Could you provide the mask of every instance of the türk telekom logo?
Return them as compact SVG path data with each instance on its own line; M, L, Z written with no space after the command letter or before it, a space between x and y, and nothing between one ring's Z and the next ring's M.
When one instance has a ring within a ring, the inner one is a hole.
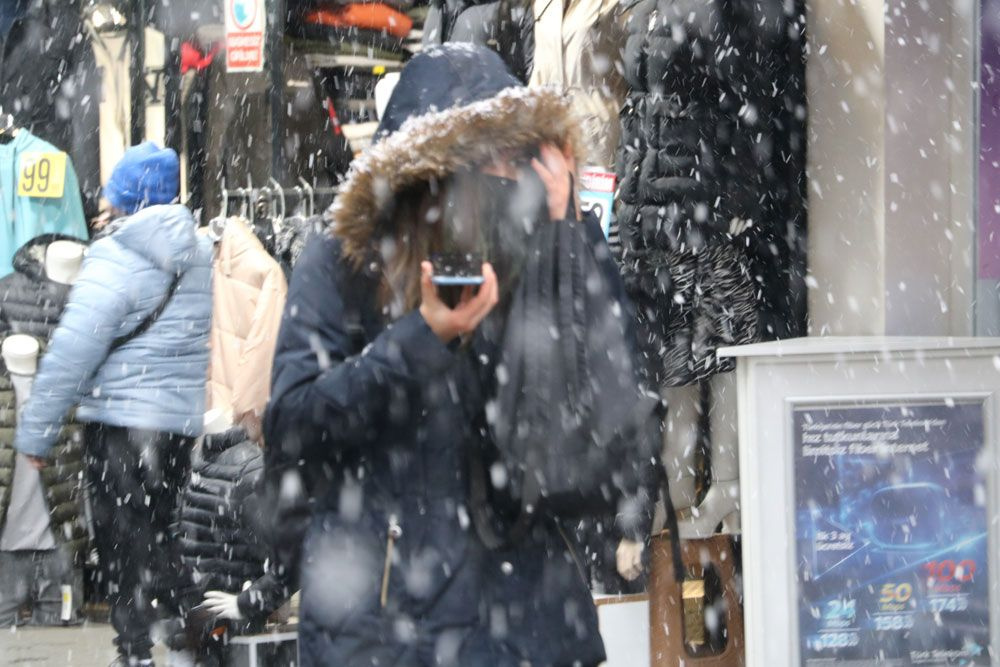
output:
M245 30L251 27L255 23L257 16L258 4L257 0L230 0L229 4L230 8L230 12L234 23L240 30Z

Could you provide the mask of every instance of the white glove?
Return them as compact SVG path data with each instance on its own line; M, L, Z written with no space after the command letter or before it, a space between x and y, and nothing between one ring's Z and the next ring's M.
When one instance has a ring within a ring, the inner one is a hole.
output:
M207 591L204 598L203 605L205 609L217 617L230 620L243 620L243 616L237 603L238 597L237 595L219 591Z
M644 549L644 544L639 542L623 539L617 547L616 556L617 572L628 581L633 581L641 575L643 570L642 560L642 556Z

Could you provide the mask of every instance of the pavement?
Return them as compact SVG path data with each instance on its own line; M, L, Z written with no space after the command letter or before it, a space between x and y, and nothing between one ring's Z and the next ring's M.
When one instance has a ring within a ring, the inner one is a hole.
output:
M112 627L108 624L87 621L83 625L72 627L23 627L0 630L0 666L33 667L105 667L115 659L116 651L112 642L114 635ZM154 649L154 659L158 665L165 665L165 651L161 644Z

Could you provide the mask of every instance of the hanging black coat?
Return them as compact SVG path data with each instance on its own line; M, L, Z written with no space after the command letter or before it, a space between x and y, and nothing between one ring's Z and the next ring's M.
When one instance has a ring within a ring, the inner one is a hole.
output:
M8 336L16 334L29 335L36 339L43 351L57 325L67 302L70 286L48 280L44 266L45 250L51 242L59 240L80 241L74 238L50 234L37 237L20 248L13 259L14 272L0 279L0 342ZM63 427L51 457L52 463L42 470L41 479L45 492L53 534L58 543L67 547L71 556L78 562L85 553L88 540L83 511L83 451L82 428L71 420ZM9 374L4 364L0 363L0 527L5 520L16 461L13 439L17 424L16 398Z
M801 253L804 233L803 178L804 114L801 74L790 55L801 42L787 38L798 27L797 16L785 16L780 2L754 3L741 0L643 0L630 9L624 68L631 90L621 115L623 134L618 164L620 184L618 217L622 272L640 317L641 337L649 355L649 372L658 385L687 385L727 369L714 356L718 347L798 334L804 326L804 257Z
M272 612L289 597L286 587L264 568L270 557L262 486L264 459L260 445L248 439L243 429L232 429L224 434L206 436L193 457L191 475L182 493L177 526L182 558L200 592L216 590L240 594L238 601L244 617L256 620ZM251 586L244 591L245 582L251 582Z
M79 243L79 239L57 234L46 234L29 241L17 251L13 259L14 272L0 279L0 336L19 334L30 335L47 342L55 330L69 295L71 286L48 279L45 267L45 257L48 246L54 241L65 240Z
M98 213L101 184L100 163L100 124L101 72L97 67L91 40L83 25L80 4L77 0L30 0L26 11L15 20L5 38L0 38L0 104L5 112L13 114L17 125L68 153L79 181L85 213L88 219Z
M438 45L449 42L465 42L487 47L498 53L516 77L524 83L528 82L533 67L534 47L534 18L531 0L432 0L424 28L423 42L425 46Z
M49 513L50 527L54 538L74 564L79 565L86 554L88 535L84 518L84 497L82 480L84 467L83 452L83 430L79 424L70 422L63 427L56 443L51 452L51 464L42 469L40 476ZM16 396L10 376L4 364L0 363L0 531L6 521L17 460L13 442L17 424Z

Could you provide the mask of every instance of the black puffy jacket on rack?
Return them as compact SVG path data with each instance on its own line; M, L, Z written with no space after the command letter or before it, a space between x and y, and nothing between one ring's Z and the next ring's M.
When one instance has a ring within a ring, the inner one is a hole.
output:
M46 277L44 259L48 244L58 240L80 241L72 237L54 234L38 236L20 248L13 259L14 272L0 279L0 342L8 336L16 334L28 335L37 339L43 352L56 327L67 302L70 286L52 281ZM67 548L75 563L80 563L85 555L88 537L84 520L82 478L84 466L82 428L70 419L63 428L51 458L52 464L42 469L41 478L50 515L52 533L59 544ZM5 522L16 461L13 439L17 424L16 399L10 376L4 364L0 363L0 527Z
M629 294L637 308L651 379L661 386L687 385L729 368L716 360L717 347L801 334L805 318L804 261L804 70L801 66L801 40L788 37L801 28L798 15L786 16L779 0L754 4L747 0L643 0L630 7L624 69L631 90L621 114L623 135L618 164L620 182L618 224L621 244L620 261Z
M84 467L83 429L78 423L68 422L62 429L56 444L51 453L51 464L42 469L40 476L49 512L50 527L56 543L62 547L75 565L80 565L86 555L88 536L85 522L84 501L82 482ZM0 362L0 532L5 523L9 506L17 459L13 444L17 423L17 410L16 397L11 378L4 365Z
M18 250L13 259L14 272L0 279L0 337L16 334L26 334L48 342L55 329L67 301L71 286L53 281L46 276L45 257L48 246L55 241L64 240L80 243L79 239L59 234L46 234L32 239Z
M423 42L425 46L438 45L448 42L466 42L488 47L499 54L513 74L523 83L527 83L532 72L534 52L534 14L531 0L432 0L424 26Z
M199 591L216 590L240 594L239 603L243 616L253 622L272 612L291 594L279 579L264 570L270 554L265 526L267 516L261 491L264 461L263 452L258 444L250 440L242 429L235 428L220 435L206 436L193 457L191 476L183 491L177 526L183 562L190 569ZM242 590L247 581L252 582L248 590Z

